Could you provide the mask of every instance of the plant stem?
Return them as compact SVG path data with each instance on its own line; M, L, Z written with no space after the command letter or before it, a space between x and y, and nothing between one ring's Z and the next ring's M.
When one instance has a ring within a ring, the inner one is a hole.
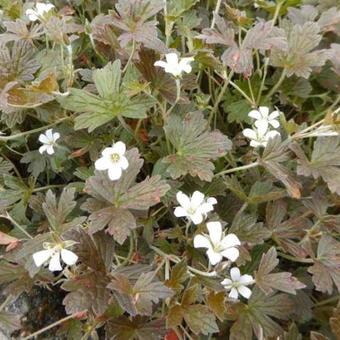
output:
M129 246L129 251L127 256L124 260L124 261L120 263L118 267L122 267L128 264L130 261L133 255L134 249L134 234L131 230L131 232L129 240L130 241Z
M0 136L0 141L4 141L13 140L21 137L24 136L32 134L45 130L49 128L57 125L63 121L64 121L70 118L69 117L65 117L55 122L42 127L27 131L13 135L7 136Z
M256 104L255 100L252 100L239 86L230 80L229 82L231 86L235 88L251 105L251 106L255 107L256 105Z
M290 255L279 252L278 251L278 255L282 257L291 261L302 263L314 263L314 260L310 258L299 258L292 256L290 256Z
M178 263L182 261L176 256L174 255L167 254L160 250L160 249L153 246L149 246L149 247L162 257L166 258L175 263ZM207 277L215 277L217 276L216 272L204 272L190 266L187 266L189 271L196 274Z
M265 58L264 65L263 74L260 86L258 93L258 95L256 101L256 105L258 106L260 102L262 93L266 78L267 74L268 66L269 62L269 58Z
M278 1L278 3L275 9L274 15L273 17L271 26L274 27L277 19L279 15L281 7L282 7L284 1Z
M122 72L125 73L129 66L132 60L135 53L136 47L136 43L134 39L133 38L132 46L132 50L128 60Z
M235 72L231 71L222 88L214 104L213 108L210 113L208 121L209 121L209 125L211 123L221 101L225 92L234 73Z
M33 193L36 192L44 191L50 189L57 188L61 188L65 186L62 184L54 184L56 185L51 185L40 187L33 189L32 193L33 191Z
M216 6L214 12L213 11L213 16L210 28L213 29L215 25L216 21L216 17L218 14L222 1L223 0L217 0Z
M22 338L22 340L26 340L31 339L57 326L73 318L74 318L81 314L78 312L64 318L57 321L39 330L26 337Z
M325 305L330 303L337 302L339 300L340 296L340 295L335 295L337 296L334 296L330 298L319 302L314 305L314 307L317 307Z
M259 166L259 162L255 162L246 165L234 168L222 171L214 175L214 177L215 177L235 172L252 168Z
M19 224L8 214L10 213L6 213L6 215L0 215L0 217L7 219L9 221L23 233L30 239L33 239L33 237Z
M286 70L287 69L283 68L282 72L278 81L272 88L270 92L266 95L265 99L267 99L273 95L275 93L282 83L286 76Z

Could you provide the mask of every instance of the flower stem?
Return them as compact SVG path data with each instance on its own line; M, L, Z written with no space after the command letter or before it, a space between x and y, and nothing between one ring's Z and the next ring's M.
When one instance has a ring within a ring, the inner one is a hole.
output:
M61 324L67 321L80 315L84 312L77 312L75 313L57 321L35 332L26 337L22 338L22 340L26 340L31 339Z
M255 162L243 166L237 167L230 169L222 171L214 175L214 177L215 177L235 172L252 168L259 166L259 162Z
M150 246L150 249L154 250L157 254L175 263L178 263L182 261L177 257L178 256L167 254L165 253L158 248L153 246ZM187 266L188 270L195 274L207 277L215 277L217 276L216 272L204 272L190 266Z
M302 263L314 263L314 260L310 258L299 258L292 256L290 256L290 255L279 252L278 251L278 255L282 257L291 261Z
M30 239L33 239L33 236L32 236L19 224L8 214L10 213L6 213L6 215L0 215L0 217L7 219L9 221L23 233Z
M61 188L65 186L62 184L54 184L56 185L51 185L40 187L33 189L32 193L33 192L37 192L44 191L50 189L57 188Z
M213 11L213 16L210 28L213 29L215 25L216 21L216 17L218 14L222 1L223 0L217 0L216 6L214 12Z
M31 130L19 133L14 135L6 136L0 136L0 141L3 141L14 140L21 137L39 132L45 130L49 128L57 125L63 121L64 121L70 118L69 117L65 117L55 122L42 127L41 127Z
M276 84L272 87L271 91L266 95L265 99L267 99L273 95L277 90L280 86L284 80L286 76L286 72L287 72L285 68L283 68L282 72L279 79Z

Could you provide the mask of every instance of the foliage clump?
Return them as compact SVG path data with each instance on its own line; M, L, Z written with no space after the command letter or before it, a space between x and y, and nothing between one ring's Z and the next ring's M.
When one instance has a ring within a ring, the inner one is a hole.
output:
M339 206L340 184L340 43L340 8L337 1L264 0L250 1L146 0L50 1L0 0L0 282L5 299L0 308L0 328L7 336L28 339L37 335L76 339L238 339L331 339L340 337L340 229ZM58 307L66 315L51 325L25 328L24 317L9 308L17 298L38 288L45 294L63 298Z

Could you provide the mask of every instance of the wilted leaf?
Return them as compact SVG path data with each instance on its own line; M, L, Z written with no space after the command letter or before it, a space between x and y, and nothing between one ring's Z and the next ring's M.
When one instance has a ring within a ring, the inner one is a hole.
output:
M259 265L258 270L255 275L255 280L258 287L267 295L273 293L274 289L278 290L295 295L297 289L301 289L306 286L299 281L288 272L270 273L275 269L279 263L276 250L274 247L271 247L267 253L262 256L261 261Z
M152 315L152 307L153 303L157 303L161 300L172 296L172 290L168 288L160 281L156 280L154 271L147 273L142 273L132 287L126 275L120 274L115 274L113 279L107 287L114 291L114 294L122 309L126 311L132 316L139 315Z
M166 286L173 289L177 291L182 291L183 287L182 283L186 281L189 277L187 266L185 261L182 261L178 263L172 268L170 279L165 282Z
M301 195L300 190L300 184L296 180L293 175L282 163L289 160L289 154L287 150L287 146L283 143L279 137L275 137L270 139L266 147L260 160L260 164L264 166L273 176L284 184L289 194L294 198L300 198Z
M143 340L148 339L153 340L157 340L165 336L166 332L165 325L165 321L161 319L150 320L146 317L137 316L131 319L125 316L121 316L108 323L106 329L111 339L120 340Z
M255 288L248 302L248 306L242 305L237 308L237 317L236 321L231 328L231 332L230 339L234 340L239 339L240 334L244 335L246 339L250 339L253 332L258 337L262 334L266 337L274 337L283 333L283 330L278 323L271 318L286 320L289 319L290 312L292 311L292 304L287 294L279 294L267 296L258 289Z
M210 132L207 128L207 122L203 117L202 113L198 112L187 113L183 118L177 115L171 115L168 120L164 128L167 137L177 152L170 155L162 160L169 165L167 171L173 179L189 174L192 176L198 176L201 180L212 181L214 166L211 161L223 156L227 151L231 149L231 142L227 137L217 130Z
M288 50L284 51L274 48L271 53L270 61L273 66L285 68L288 77L294 74L300 77L309 78L313 68L323 66L328 57L327 53L323 50L312 51L319 45L322 37L319 33L320 29L317 23L307 22L303 26L297 25L293 25L286 22L284 27L287 35L288 45Z
M318 137L314 143L312 155L310 162L308 159L300 148L293 146L293 150L299 158L297 171L299 175L311 176L315 179L321 177L327 184L331 192L340 194L340 137Z
M21 326L21 324L20 319L21 319L20 315L18 315L14 313L4 311L0 311L0 328L6 331L6 332L10 332L10 333L20 328Z
M331 237L327 235L323 235L319 242L317 250L317 255L314 261L314 265L308 268L308 272L309 272L313 275L312 279L316 289L322 292L330 294L333 292L333 281L336 286L339 292L340 290L340 270L339 266L340 256L340 243Z

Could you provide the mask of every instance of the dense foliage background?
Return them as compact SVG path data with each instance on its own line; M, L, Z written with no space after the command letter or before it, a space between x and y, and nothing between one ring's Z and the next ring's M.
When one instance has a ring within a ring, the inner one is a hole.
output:
M340 245L339 241L340 147L339 127L340 77L340 3L336 0L279 0L275 1L219 0L54 0L53 4L13 0L0 0L0 242L1 246L0 275L3 302L0 306L0 337L30 339L37 335L42 339L234 339L340 339ZM24 296L31 301L25 310L19 305Z

